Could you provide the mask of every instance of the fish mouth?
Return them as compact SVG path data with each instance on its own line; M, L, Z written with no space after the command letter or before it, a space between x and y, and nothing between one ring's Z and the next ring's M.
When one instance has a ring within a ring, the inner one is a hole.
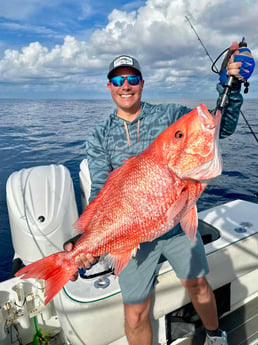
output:
M210 136L213 140L208 151L204 152L198 152L198 155L205 158L212 155L212 158L206 162L187 172L182 175L182 178L187 179L202 180L208 180L212 178L216 177L220 175L222 171L222 161L221 152L219 144L219 127L221 118L221 114L212 115L202 103L198 108L198 114L200 121L201 129L204 135Z
M216 131L217 126L217 122L214 116L207 110L205 106L201 104L198 108L197 106L198 113L199 119L200 117L201 127L203 131L205 131L209 130L210 131Z

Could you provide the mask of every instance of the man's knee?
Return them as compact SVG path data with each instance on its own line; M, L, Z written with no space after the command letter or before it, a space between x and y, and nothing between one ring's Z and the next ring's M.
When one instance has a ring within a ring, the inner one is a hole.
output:
M139 327L142 323L146 322L149 318L150 309L151 305L151 298L150 296L147 300L139 304L129 305L131 304L124 304L124 308L125 320L126 325L130 327L131 329L135 329Z
M198 277L200 278L186 279L181 279L181 281L183 285L189 293L191 295L207 294L208 293L212 290L211 289L205 277Z

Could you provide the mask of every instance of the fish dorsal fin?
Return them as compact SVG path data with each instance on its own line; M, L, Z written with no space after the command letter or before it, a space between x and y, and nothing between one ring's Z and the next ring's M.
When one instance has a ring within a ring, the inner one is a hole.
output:
M107 255L107 261L108 259L115 272L115 276L119 276L118 275L125 267L128 263L131 258L131 257L135 256L138 249L138 245L137 247L129 249L125 251L116 252L110 253Z
M182 228L188 237L191 241L192 243L194 240L196 235L198 224L197 208L196 205L189 211L188 211L186 215L182 218L180 223Z
M167 212L167 216L169 221L170 221L176 217L183 208L185 205L187 201L189 194L188 190L184 188L180 195L177 199L169 208Z

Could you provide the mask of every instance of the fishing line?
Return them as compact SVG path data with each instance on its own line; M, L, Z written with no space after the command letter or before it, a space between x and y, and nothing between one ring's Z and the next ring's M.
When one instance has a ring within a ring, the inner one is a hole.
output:
M186 15L185 17L189 24L192 29L197 37L204 50L206 54L209 58L213 65L214 63L214 62L208 51L202 41L197 32L190 21ZM219 71L215 65L214 68L215 68L217 73L219 73Z
M187 16L185 16L185 17L191 28L194 32L203 48L206 54L209 58L212 63L212 71L219 74L220 73L217 67L216 68L216 63L223 54L229 50L229 48L225 49L218 57L214 62L213 60L204 44L203 43L201 39L196 30ZM254 138L255 138L256 142L258 142L258 138L252 128L242 110L240 110L240 114L241 114L245 122ZM249 83L248 84L249 86Z

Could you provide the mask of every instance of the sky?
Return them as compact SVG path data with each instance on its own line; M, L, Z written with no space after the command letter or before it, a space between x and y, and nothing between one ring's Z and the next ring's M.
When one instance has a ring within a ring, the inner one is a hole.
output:
M28 98L35 99L54 98L77 99L104 99L110 97L106 84L106 76L109 63L119 54L128 54L137 58L140 63L145 81L144 94L145 99L176 99L213 98L217 97L216 84L219 76L211 71L211 62L201 43L202 42L213 60L234 41L240 42L244 36L254 57L258 57L258 32L257 28L258 10L258 0L178 0L111 0L0 0L0 98ZM257 99L258 85L257 70L256 69L250 81L250 91L245 97ZM201 39L200 41L187 21L186 15ZM220 67L222 60L219 60L216 67Z

